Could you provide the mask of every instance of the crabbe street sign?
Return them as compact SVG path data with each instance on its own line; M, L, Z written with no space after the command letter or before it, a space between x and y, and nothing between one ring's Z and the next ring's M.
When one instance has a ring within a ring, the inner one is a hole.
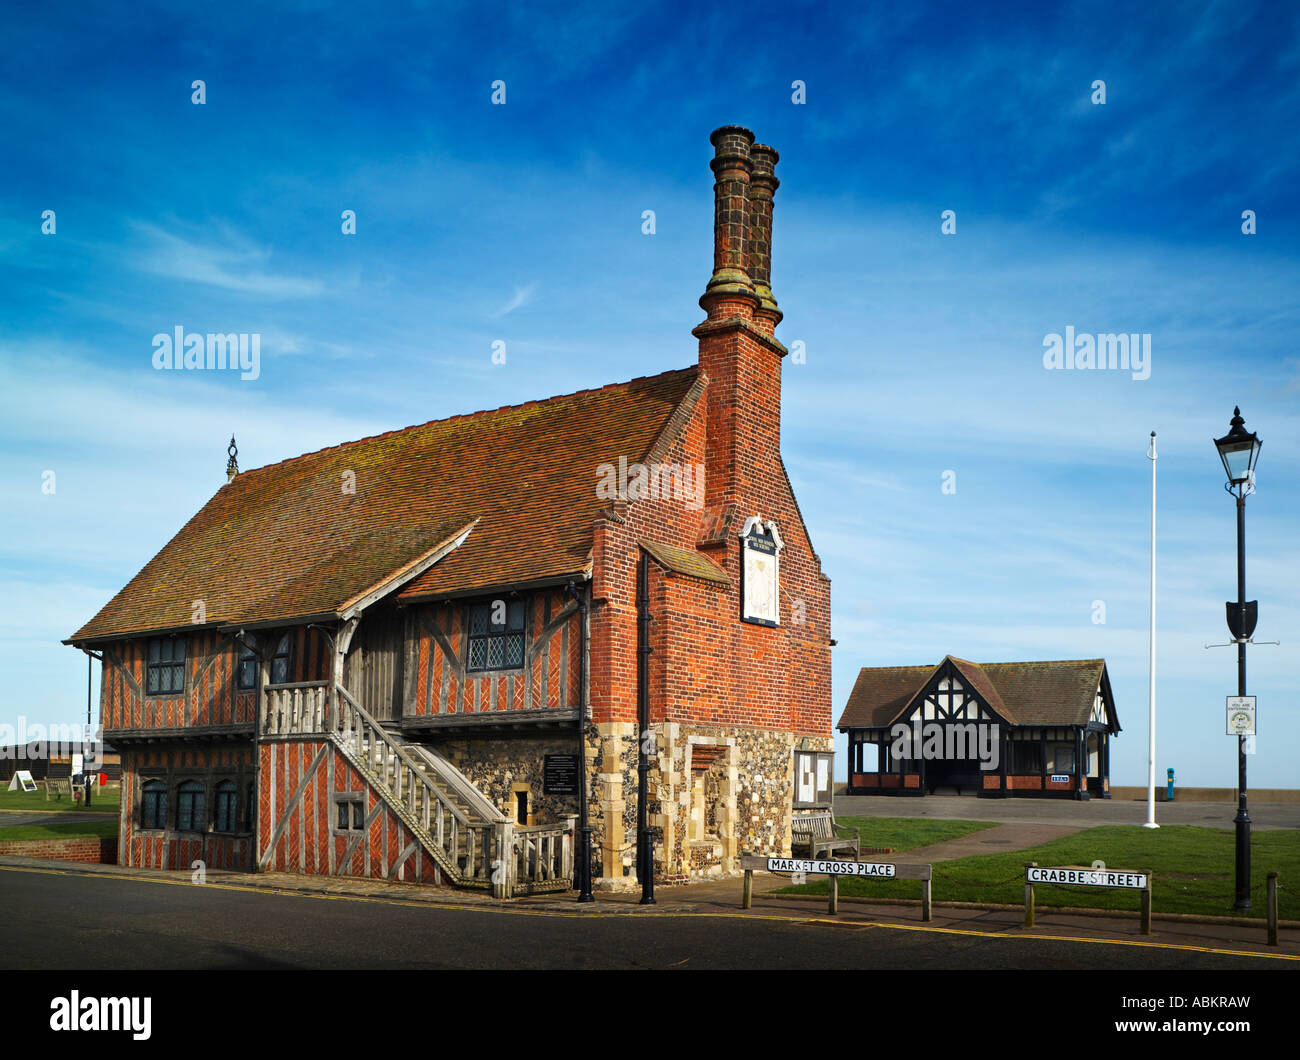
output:
M1151 935L1152 897L1152 875L1147 872L1108 869L1102 862L1095 862L1091 869L1079 866L1045 867L1032 863L1026 866L1025 907L1025 926L1031 928L1035 926L1034 884L1077 885L1139 891L1140 901L1141 935Z
M1147 876L1143 873L1064 867L1031 867L1026 870L1028 883L1074 884L1078 885L1143 889L1147 888Z

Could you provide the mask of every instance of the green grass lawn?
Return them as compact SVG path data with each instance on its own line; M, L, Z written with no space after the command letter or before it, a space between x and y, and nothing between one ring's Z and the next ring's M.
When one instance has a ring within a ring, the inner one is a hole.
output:
M47 801L43 783L38 781L39 790L35 792L11 791L0 789L0 810L26 810L36 813L55 813L68 811L80 813L101 813L117 815L119 811L120 785L96 790L89 808L66 794L57 799L52 797ZM3 815L0 815L0 827L3 827Z
M79 838L114 838L118 832L118 820L112 820L81 822L58 822L42 825L30 825L5 828L0 825L0 845L7 841Z
M1153 906L1154 912L1265 916L1264 884L1270 870L1280 873L1279 917L1300 920L1300 830L1256 830L1251 835L1252 909L1247 915L1234 912L1234 831L1187 826L1163 826L1156 831L1137 826L1100 826L1026 850L935 863L932 893L934 901L965 901L1009 904L1024 904L1024 864L1032 860L1042 866L1090 865L1098 859L1113 869L1153 872ZM1138 892L1101 888L1040 884L1035 887L1036 905L1138 910ZM920 882L840 878L840 896L920 898ZM813 882L782 889L781 893L827 894L828 880L819 878Z
M837 824L860 828L862 847L892 848L896 853L962 837L975 832L996 826L996 822L945 820L922 818L836 817Z

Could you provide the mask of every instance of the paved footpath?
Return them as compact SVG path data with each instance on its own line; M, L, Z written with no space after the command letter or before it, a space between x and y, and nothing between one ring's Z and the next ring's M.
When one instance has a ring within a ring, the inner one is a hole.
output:
M871 860L924 863L930 863L980 855L998 854L1037 846L1083 830L1083 825L1029 824L1015 823L1000 825L951 840L905 851L898 854L871 858Z

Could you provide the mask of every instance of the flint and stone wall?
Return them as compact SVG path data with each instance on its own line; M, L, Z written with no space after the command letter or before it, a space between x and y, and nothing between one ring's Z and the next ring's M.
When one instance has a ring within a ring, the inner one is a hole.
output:
M463 772L473 785L511 820L516 820L517 792L528 792L528 824L550 824L578 812L577 798L569 796L548 796L544 794L544 759L547 754L573 754L576 750L576 733L564 736L452 739L430 743Z

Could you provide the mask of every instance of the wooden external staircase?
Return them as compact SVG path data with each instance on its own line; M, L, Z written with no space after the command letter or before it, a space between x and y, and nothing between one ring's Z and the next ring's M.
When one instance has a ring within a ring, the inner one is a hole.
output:
M342 687L325 681L268 686L258 734L264 739L317 735L327 738L343 754L440 867L445 878L455 886L488 889L497 897L570 889L573 874L574 824L572 817L559 824L524 826L514 824L450 762L432 749L384 728Z

